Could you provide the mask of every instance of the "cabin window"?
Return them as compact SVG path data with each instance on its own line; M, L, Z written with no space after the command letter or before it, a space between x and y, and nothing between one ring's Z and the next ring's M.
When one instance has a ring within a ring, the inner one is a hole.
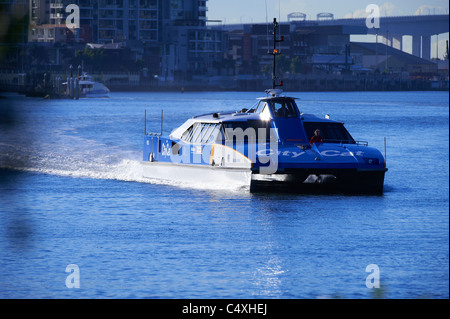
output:
M261 113L266 118L269 111L268 107L270 104L270 108L274 117L281 117L285 118L292 117L297 117L298 115L297 108L294 100L287 98L273 98L275 99L270 99L258 102L258 104L246 112L251 113Z
M282 118L297 117L297 115L295 105L292 100L281 99L279 100L275 99L270 101L270 105L272 109L272 111L275 117Z
M192 142L195 143L200 143L203 135L204 135L207 128L208 124L201 123L197 126L199 126L199 128L196 132L196 133L193 137Z
M219 124L215 130L215 135L214 140L216 143L223 144L225 143L225 135L224 128L222 124Z
M220 128L220 124L212 123L195 123L185 131L182 135L181 139L186 142L191 143L200 143L205 144L213 142L216 138L218 134Z
M190 142L194 141L197 137L201 129L200 123L195 123L192 130L192 134L189 136L188 141L189 142Z
M220 136L218 136L221 131L221 127L223 127L219 124L215 124L212 130L210 135L207 139L206 143L211 143L215 141Z
M266 102L260 101L259 101L257 105L249 110L248 113L257 113L262 112L262 111L267 104Z
M181 139L181 140L186 141L187 141L189 137L192 132L193 127L192 125L182 134Z
M304 122L304 127L308 138L311 138L314 134L315 129L319 129L321 133L320 133L325 142L330 143L345 143L354 144L355 142L351 135L346 129L342 123L315 122Z
M192 127L192 125L182 134L181 139L181 140L188 141L189 136L192 132L193 125Z
M208 142L209 138L210 137L212 132L213 132L216 125L217 124L207 124L209 125L205 128L204 133L202 136L201 144L202 143L204 144Z

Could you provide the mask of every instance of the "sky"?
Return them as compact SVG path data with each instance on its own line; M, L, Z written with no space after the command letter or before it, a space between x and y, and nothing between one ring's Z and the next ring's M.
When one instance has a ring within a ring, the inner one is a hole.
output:
M275 17L282 22L287 20L287 14L294 12L301 12L306 14L309 19L315 20L318 13L326 12L333 13L335 19L343 18L362 17L366 17L365 7L370 4L377 4L380 8L381 16L391 16L441 14L449 14L449 4L448 0L394 0L377 2L373 0L348 0L344 1L334 0L236 0L208 0L207 5L208 9L207 16L208 20L221 20L225 24L248 23L254 23L270 21ZM446 42L449 38L449 33L439 35L439 57L441 58L445 51ZM408 39L405 39L404 47L407 52L411 50L408 44ZM436 47L436 36L432 36L432 48ZM432 50L432 57L436 57L436 50ZM369 42L372 39L367 38Z

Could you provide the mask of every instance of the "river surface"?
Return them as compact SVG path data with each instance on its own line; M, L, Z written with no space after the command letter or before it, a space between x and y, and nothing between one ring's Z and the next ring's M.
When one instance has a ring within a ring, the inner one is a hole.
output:
M384 152L384 137L386 141L387 171L383 196L324 194L254 194L222 185L213 189L195 183L188 185L142 179L141 164L144 127L144 110L147 110L147 131L160 132L160 113L164 110L163 132L168 134L191 116L216 111L238 110L253 105L262 94L257 92L159 93L113 93L108 99L46 100L5 93L1 99L0 150L0 298L314 298L449 298L449 92L361 92L293 93L302 111L342 121L355 139L365 141Z

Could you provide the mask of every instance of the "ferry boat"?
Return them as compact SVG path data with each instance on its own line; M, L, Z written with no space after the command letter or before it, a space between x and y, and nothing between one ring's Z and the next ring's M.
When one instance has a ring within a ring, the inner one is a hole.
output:
M254 106L233 112L216 112L193 117L177 128L168 136L156 133L145 133L143 151L143 175L148 178L207 184L223 184L235 187L244 187L252 191L332 191L382 194L386 169L385 158L379 150L369 147L368 143L354 140L342 122L305 113L299 109L295 98L286 96L280 88L282 84L273 72L272 89L266 90L266 96L259 98ZM274 18L273 35L274 39L273 60L275 72L276 42L283 41L276 36L278 24Z

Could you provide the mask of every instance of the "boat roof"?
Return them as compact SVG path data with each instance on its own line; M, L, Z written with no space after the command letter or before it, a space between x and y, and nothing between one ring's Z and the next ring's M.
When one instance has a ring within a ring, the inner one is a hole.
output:
M191 118L197 121L220 122L226 122L233 121L231 122L239 121L256 120L260 120L260 113L252 113L240 111L228 111L224 112L218 112L202 114ZM257 98L257 100L264 100L262 101L271 100L277 100L284 99L292 101L298 98L284 96L276 94L278 95L269 95L265 97ZM272 90L265 90L268 91L274 91ZM276 91L281 91L280 89Z
M262 120L260 113L250 113L239 111L228 111L224 112L218 112L208 113L192 117L186 121L180 126L172 131L170 135L171 138L181 138L182 134L194 123L222 123L254 121ZM338 123L342 123L342 122L329 119L329 116L323 117L319 117L313 114L300 113L301 119L305 122L319 122ZM291 97L273 96L268 96L259 99L261 100L282 99L287 99L291 100L296 99Z
M192 119L196 122L205 122L203 121L212 122L234 122L238 121L257 120L261 119L259 113L254 113L232 112L214 112L193 117Z
M210 113L197 116L191 118L192 122L205 122L212 123L231 122L235 122L253 120L261 120L260 113L252 113L230 112L217 112L213 113ZM343 123L326 117L319 117L313 114L300 113L301 117L303 121L310 122L328 122Z

